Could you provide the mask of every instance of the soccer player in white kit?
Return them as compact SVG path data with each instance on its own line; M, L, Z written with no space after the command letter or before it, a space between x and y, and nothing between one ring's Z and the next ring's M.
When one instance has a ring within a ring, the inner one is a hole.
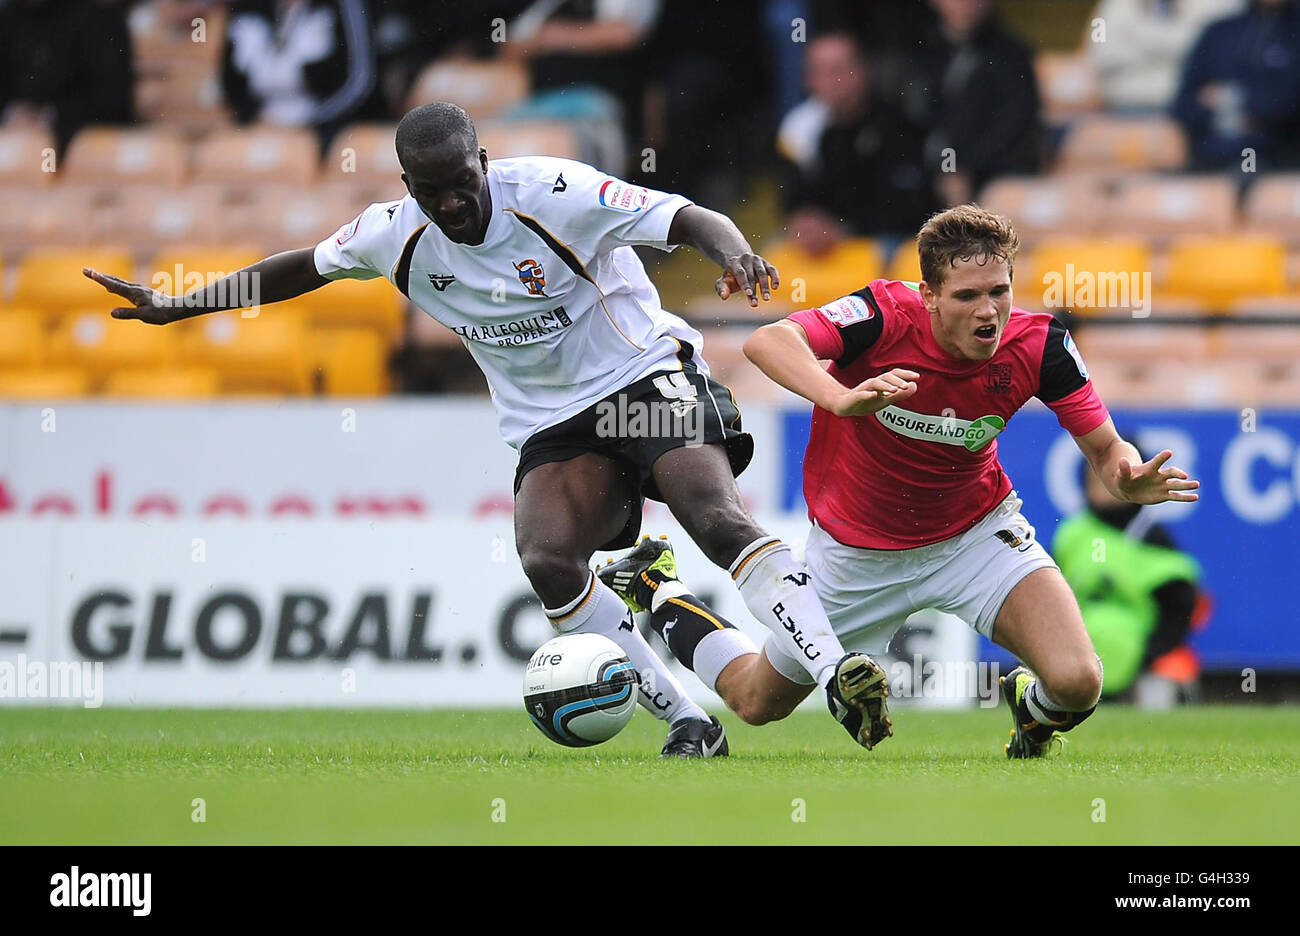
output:
M885 674L866 653L845 654L800 564L787 546L758 527L744 506L733 477L747 466L754 449L729 391L710 377L699 332L664 309L632 245L664 249L690 243L720 264L719 296L743 291L753 306L779 284L777 271L753 250L731 220L676 196L628 184L577 161L530 156L489 162L466 112L441 101L414 109L399 122L395 143L408 196L372 206L315 247L276 254L188 296L174 298L90 269L84 273L133 305L113 310L114 317L159 324L238 307L237 277L257 276L263 303L282 301L343 278L388 278L412 303L459 335L488 380L505 440L520 453L515 483L515 539L524 570L558 633L597 632L618 642L639 671L641 704L670 726L664 756L705 757L729 752L723 726L695 703L637 630L629 607L588 566L593 551L634 545L640 528L642 497L662 499L711 561L731 571L748 609L773 631L774 639L825 692L832 715L865 747L878 735ZM726 665L757 650L745 634L712 614L680 587L656 597L676 611L669 642L675 655L712 688ZM633 422L602 417L639 408L672 413L656 432L634 431Z

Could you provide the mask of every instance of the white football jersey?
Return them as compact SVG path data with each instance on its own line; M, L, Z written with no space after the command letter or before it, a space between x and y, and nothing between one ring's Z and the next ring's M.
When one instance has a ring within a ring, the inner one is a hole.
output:
M630 185L581 162L549 157L521 157L490 161L487 174L493 209L483 243L474 247L449 241L409 195L398 201L376 204L315 247L314 260L320 274L330 279L387 277L415 305L460 336L488 380L504 440L517 449L532 434L575 415L616 390L650 374L681 369L682 344L689 343L704 374L701 334L664 308L631 244L671 250L666 238L675 212L692 203L687 198Z

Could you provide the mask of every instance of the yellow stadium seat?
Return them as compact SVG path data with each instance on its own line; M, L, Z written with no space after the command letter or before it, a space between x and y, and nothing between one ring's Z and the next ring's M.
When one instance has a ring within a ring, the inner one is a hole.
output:
M216 370L199 368L169 369L160 370L134 370L116 371L108 375L103 390L105 396L136 399L179 400L211 399L220 396L220 375Z
M567 124L545 121L498 121L480 123L476 129L480 145L487 150L489 158L504 158L529 155L540 155L576 159L581 158L582 150L576 132Z
M782 296L796 308L806 308L823 304L859 289L872 280L881 277L885 269L885 260L879 245L875 240L855 238L843 241L824 257L813 257L789 239L776 243L764 256L780 270ZM768 317L761 303L756 313ZM750 310L743 303L736 313Z
M114 320L101 311L73 313L65 317L51 337L50 356L52 363L82 369L94 377L119 368L146 368L167 366L175 360L178 350L177 332L171 328L147 325L139 322Z
M1045 239L1020 261L1016 283L1017 298L1031 292L1041 294L1042 306L1052 308L1068 308L1081 313L1100 312L1126 312L1150 300L1149 290L1152 280L1151 253L1146 243L1140 239L1058 238Z
M70 143L65 158L64 172L69 181L92 183L179 185L187 175L189 152L187 144L173 131L153 128L127 129L92 126L79 132Z
M1203 234L1217 234L1226 232L1233 226L1235 219L1236 190L1228 177L1214 175L1169 177L1153 176L1132 176L1124 178L1106 205L1106 229L1128 234L1158 238L1167 238L1193 231Z
M894 251L884 276L889 279L910 282L919 282L922 278L920 267L919 255L915 241L909 240L899 245Z
M184 331L182 338L185 363L220 370L223 392L264 392L302 394L310 391L309 335L301 317L271 306L254 317L242 317L238 311L207 315L194 320L192 326Z
M311 337L312 345L313 367L321 373L320 390L330 396L377 396L387 393L390 388L387 366L388 344L375 330L364 328L313 329Z
M90 392L91 384L89 376L82 372L74 370L44 370L0 372L0 398L33 401L72 399L85 396Z
M408 110L433 101L456 101L477 121L493 117L522 102L528 96L530 83L527 68L520 63L504 61L475 62L471 61L449 61L430 64L418 74L408 95L406 106Z
M1246 227L1254 233L1271 234L1284 238L1293 243L1300 242L1300 173L1264 175L1251 186L1246 199L1244 218Z
M59 166L56 160L54 138L45 130L13 129L0 129L0 185L44 186L50 184L54 179Z
M1065 230L1085 234L1098 229L1101 217L1101 200L1096 180L1091 177L1063 177L1038 178L1005 177L994 180L984 187L978 200L982 206L1011 220L1022 240L1026 242Z
M1186 141L1178 124L1166 116L1120 117L1097 115L1081 117L1072 122L1060 152L1058 168L1065 171L1086 170L1143 170L1180 168L1186 163Z
M75 309L111 309L125 302L82 274L82 267L88 267L129 280L133 280L134 264L129 253L120 250L89 249L49 249L33 250L21 259L17 271L17 284L12 301L16 304L34 306L54 311L67 311Z
M344 129L334 139L322 167L323 182L356 183L384 183L402 189L400 178L402 172L394 146L395 124L355 124Z
M309 130L259 126L217 131L196 146L194 157L194 181L243 185L282 181L303 185L314 182L318 172L319 150L316 138Z
M1214 311L1225 312L1239 296L1249 293L1278 295L1285 291L1286 253L1280 241L1253 237L1215 238L1190 237L1173 243L1168 252L1168 262L1163 291L1173 296L1188 296L1198 298Z
M210 284L265 258L261 252L238 248L198 245L178 245L159 252L145 267L146 273L142 281L171 295L183 295L203 285ZM238 289L248 291L229 296L230 301L255 299L256 283L250 279L245 283L236 284Z
M1086 52L1040 52L1035 59L1035 71L1043 102L1044 118L1051 124L1061 123L1080 114L1097 111L1103 107L1100 86L1093 61Z
M15 310L0 314L0 368L7 369L26 368L36 366L44 360L46 351L46 336L40 317Z
M367 326L377 330L388 339L396 338L402 333L407 305L404 296L386 279L382 277L368 280L339 279L293 300L291 305L304 311L313 326Z

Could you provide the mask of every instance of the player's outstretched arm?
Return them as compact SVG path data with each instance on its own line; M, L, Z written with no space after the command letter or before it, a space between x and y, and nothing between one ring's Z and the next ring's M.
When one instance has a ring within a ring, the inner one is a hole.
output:
M307 247L276 254L182 296L172 296L147 286L130 282L89 268L83 268L83 275L98 283L110 292L127 300L131 305L112 309L113 318L138 320L148 324L161 325L208 313L243 308L290 299L331 282L316 271L313 247Z
M723 273L716 282L715 288L720 298L726 300L732 293L743 292L752 307L757 307L759 295L770 301L772 291L779 287L779 274L777 268L756 253L731 219L717 212L690 204L676 213L670 226L667 240L670 245L687 244L703 252L722 267Z
M799 323L786 319L759 328L746 339L743 349L747 357L772 380L820 407L838 416L856 416L873 414L888 405L908 398L916 392L919 373L898 368L868 379L854 387L846 387L828 373L815 356L804 329Z
M1112 419L1108 418L1101 426L1082 436L1076 436L1075 441L1110 494L1123 501L1147 505L1171 501L1189 502L1198 500L1199 481L1190 479L1186 471L1165 464L1174 456L1171 450L1162 451L1144 463L1135 447L1121 438L1115 430Z

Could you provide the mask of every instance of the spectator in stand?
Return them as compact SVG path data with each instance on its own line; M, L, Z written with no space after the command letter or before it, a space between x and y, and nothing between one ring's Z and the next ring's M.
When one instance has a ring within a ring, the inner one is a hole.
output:
M923 163L931 170L940 199L948 206L970 202L985 184L997 175L1034 173L1040 166L1043 145L1037 82L1029 48L1000 25L990 0L929 0L934 15L921 26L921 39L910 57L902 94L909 116L927 130Z
M823 255L848 236L874 236L889 240L910 237L935 207L921 162L921 136L889 98L873 93L870 65L855 37L844 31L817 36L808 43L805 59L805 78L810 97L784 117L778 131L778 148L786 163L784 202L789 232L811 255Z
M1245 0L1102 0L1094 14L1104 22L1104 41L1095 41L1091 20L1086 30L1084 43L1097 74L1106 108L1114 110L1162 110L1168 107L1176 92L1184 59L1207 23L1238 12Z
M11 0L0 4L0 34L5 40L6 51L0 62L0 125L7 127L41 127L53 132L60 153L79 129L93 123L127 124L133 121L132 53L124 3L101 0L68 5L54 0Z
M1300 165L1300 4L1295 0L1254 0L1244 13L1210 24L1200 36L1187 60L1172 111L1188 137L1194 167L1201 169L1240 167L1248 149L1254 152L1256 170L1287 168Z
M378 86L371 24L364 0L235 0L227 23L222 78L226 99L239 123L257 122L316 129L323 148L336 131L353 120L384 117L385 112Z

